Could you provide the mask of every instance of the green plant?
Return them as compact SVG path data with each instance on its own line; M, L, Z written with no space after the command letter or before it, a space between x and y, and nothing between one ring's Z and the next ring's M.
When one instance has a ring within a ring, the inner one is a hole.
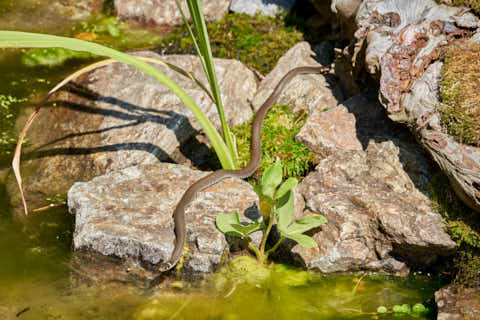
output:
M306 248L312 248L318 246L314 239L303 233L307 231L320 226L326 222L326 218L320 215L311 214L292 222L294 213L294 194L293 189L297 184L297 178L289 178L282 183L282 163L278 158L275 163L268 167L261 178L261 182L255 189L261 200L268 205L260 207L268 208L268 212L262 212L263 222L255 221L245 225L241 223L237 212L230 214L219 214L216 218L216 223L219 230L228 235L243 238L248 242L248 246L255 254L259 262L263 263L267 261L269 255L276 250L284 238L288 238L295 241ZM267 240L273 226L275 220L277 223L277 228L280 233L280 238L273 247L266 250L266 246ZM247 235L259 230L263 230L263 236L259 248L255 248Z
M188 27L194 45L199 55L210 86L211 93L206 91L216 104L222 125L223 139L211 122L204 114L200 108L186 92L164 74L141 59L101 45L96 43L71 38L42 34L12 31L0 31L0 47L7 48L59 48L84 52L99 56L104 56L133 66L156 79L168 88L190 109L201 125L218 157L223 169L237 169L236 154L232 140L232 136L224 115L222 103L214 66L209 40L201 5L199 0L187 0L188 5L195 29L196 34ZM13 164L18 183L21 191L21 180L19 170L19 152L17 152ZM26 130L35 117L37 110L30 117L21 135L22 140ZM187 72L177 67L163 63L173 69L186 74ZM186 19L177 0L177 5L185 20ZM27 213L26 205L24 200L25 212ZM17 145L17 151L21 150ZM23 192L21 192L24 201Z

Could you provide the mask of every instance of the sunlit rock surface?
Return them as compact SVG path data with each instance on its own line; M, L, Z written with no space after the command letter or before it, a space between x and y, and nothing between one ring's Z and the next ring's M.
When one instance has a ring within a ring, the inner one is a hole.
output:
M75 181L87 181L101 174L139 164L155 163L159 161L194 162L193 157L208 157L208 147L194 140L195 153L183 150L180 145L195 136L201 127L186 106L165 86L134 68L120 63L114 63L83 76L54 99L56 106L42 110L28 132L31 146L24 151L23 159L30 159L22 164L24 175L25 192L29 205L34 208L44 204L45 198L57 193L65 193ZM252 116L252 111L249 104L256 90L256 84L253 73L240 62L232 60L216 59L215 63L226 116L230 125L241 124ZM182 75L164 67L158 67L187 92L216 126L220 128L216 106L198 85ZM162 56L146 51L142 55L167 61L193 73L202 83L207 83L199 60L192 56ZM9 192L13 197L12 205L21 211L17 188L12 175L9 182ZM22 127L25 123L25 118L19 118L18 122Z
M208 173L193 170L181 165L160 163L153 165L134 166L98 177L87 183L75 183L68 193L69 210L76 218L74 241L75 250L87 249L108 256L118 257L126 260L129 265L142 264L150 265L168 261L174 246L174 238L172 214L178 202L188 187ZM245 219L244 212L251 218L259 218L256 205L257 197L250 185L238 179L227 179L199 193L196 199L186 211L186 219L188 246L187 256L183 264L184 270L196 272L211 272L221 262L222 256L228 252L228 246L225 237L215 226L215 216L220 212L231 213L238 211ZM155 271L154 266L146 269Z
M133 22L143 25L158 27L170 27L174 25L183 23L182 17L176 5L175 0L114 0L114 6L118 17L122 20ZM228 12L229 0L201 0L206 21L211 21L220 20ZM182 9L188 19L190 16L186 1L179 1L182 5Z
M332 76L323 74L317 74L314 73L295 76L282 91L275 103L288 105L294 113L302 109L309 111L334 106L343 100L343 95L340 89L335 82ZM308 66L320 67L322 65L315 60L315 54L312 50L307 42L300 42L290 49L280 58L276 66L262 81L259 86L252 103L256 111L263 104L278 83L287 72L297 67Z
M263 15L274 16L278 13L290 10L290 9L294 4L296 0L232 0L230 7L230 11L238 13L245 13L250 15L254 15L259 12Z
M308 120L297 137L310 148L324 157L313 171L302 181L296 190L305 198L305 212L326 215L328 222L312 235L319 245L318 249L306 249L298 245L292 248L299 262L308 268L326 272L350 271L363 269L402 273L408 270L405 264L413 266L430 266L441 256L454 253L455 244L444 231L441 216L430 207L430 200L426 195L428 182L435 168L413 139L407 130L388 119L385 112L376 100L375 95L364 94L355 96L340 105L325 112L315 112Z

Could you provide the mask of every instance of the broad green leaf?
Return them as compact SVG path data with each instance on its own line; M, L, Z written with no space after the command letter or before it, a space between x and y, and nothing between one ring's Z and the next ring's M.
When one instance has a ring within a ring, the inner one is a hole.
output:
M281 161L277 158L277 160L271 165L266 169L262 176L261 182L262 186L266 186L267 185L272 186L275 188L281 183L282 179L282 165Z
M235 165L231 155L231 151L227 147L213 125L194 101L182 88L157 69L135 57L107 47L94 43L77 39L44 34L40 34L14 31L0 31L0 48L42 48L55 47L87 52L101 56L106 56L121 62L134 66L139 70L151 76L169 88L190 110L198 120L213 146L218 157L224 169L234 169Z
M290 189L283 197L278 200L277 205L277 213L278 227L281 232L285 233L292 220L294 212L294 193Z
M325 217L321 215L315 215L311 214L301 219L296 220L287 228L286 233L289 234L300 234L305 232L309 230L320 226L326 223L327 221Z
M297 185L298 181L296 178L290 177L279 187L275 195L275 199L279 199L289 191L291 190Z
M265 224L260 222L253 222L245 226L245 225L240 224L232 224L232 226L234 229L235 230L246 236L251 233L265 228Z
M236 212L232 214L227 214L221 213L216 216L216 224L218 229L225 234L226 234L239 237L243 237L243 234L237 231L233 226L234 225L240 224L239 218L237 212Z
M295 241L302 246L306 248L314 248L318 246L314 239L306 235L302 234L284 234L284 236Z
M273 198L275 194L275 187L271 185L263 185L261 188L261 192L263 197L265 197L269 199L273 199Z

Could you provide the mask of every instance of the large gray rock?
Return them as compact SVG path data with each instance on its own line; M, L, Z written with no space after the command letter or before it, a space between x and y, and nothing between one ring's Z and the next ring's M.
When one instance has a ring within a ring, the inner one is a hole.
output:
M152 264L164 262L169 259L174 246L174 238L172 213L181 197L189 186L208 173L193 170L181 165L161 163L153 165L144 165L131 167L104 175L85 183L74 183L68 194L68 204L70 212L75 215L74 247L77 252L87 250L105 255L121 258L123 265L137 265L136 269L130 271L139 274L144 274L141 265L151 265L146 269L155 270ZM231 213L237 210L245 220L244 212L250 217L260 217L256 204L258 198L249 184L239 179L227 179L199 193L196 199L186 211L186 218L188 245L188 255L183 264L184 270L196 273L211 272L219 265L224 254L228 254L229 248L224 235L216 228L215 217L219 212Z
M299 75L292 79L277 98L276 103L289 105L294 113L302 109L309 111L316 109L322 109L334 106L344 99L340 89L329 75L317 74L306 74ZM300 42L286 52L279 60L276 66L261 82L252 103L255 110L259 109L281 79L287 72L294 68L304 66L322 66L313 58L317 55L311 50L310 45L306 42Z
M434 159L449 178L458 196L471 208L480 212L480 153L478 148L462 145L446 134L440 125L440 119L436 106L440 104L438 87L441 65L438 61L440 48L458 39L468 39L472 34L472 30L480 28L480 19L464 8L440 5L431 0L406 0L401 2L393 0L366 0L361 5L355 18L359 28L355 34L357 41L358 57L365 57L366 69L380 81L380 99L391 119L407 124L420 142L430 153ZM366 48L364 54L359 54L360 48Z
M259 12L260 14L268 16L274 16L278 13L282 12L289 11L294 4L296 0L232 0L230 7L230 11L238 13L245 13L252 16Z
M115 63L96 70L77 80L69 90L57 96L56 106L42 111L29 131L28 136L32 144L24 154L24 159L30 159L23 163L25 193L31 208L40 205L46 197L58 193L65 193L74 181L87 181L98 175L138 164L155 163L159 161L177 161L173 154L181 154L183 150L180 145L195 135L201 128L192 114L173 93L164 86L148 76L127 65ZM215 62L224 104L225 113L230 125L240 124L250 118L252 114L249 104L256 89L254 74L238 61L217 59ZM220 126L215 105L204 92L192 81L162 66L163 71L190 95L208 117L219 128ZM146 56L164 60L190 71L205 84L206 82L198 58L191 56L160 56L153 53L142 53ZM14 197L12 202L15 207L21 207L16 184L12 176L9 183L9 193ZM24 125L26 119L19 119L20 125Z
M408 270L407 266L430 266L441 256L452 254L456 245L443 230L444 225L441 216L431 208L429 199L426 195L429 180L435 169L407 131L387 118L386 114L373 95L364 94L352 97L341 105L324 112L316 111L308 120L297 137L301 141L306 142L310 149L324 156L314 171L302 181L297 190L305 199L305 213L324 214L329 222L312 235L319 245L316 249L306 249L298 245L293 247L294 259L308 268L326 272L340 272L360 270L380 270L402 274Z
M182 17L176 5L175 0L114 0L114 5L117 15L120 19L137 23L144 25L152 25L156 27L167 27L183 23ZM206 21L214 21L222 19L228 11L230 0L202 0L203 11ZM186 1L180 1L183 11L188 19L190 16Z

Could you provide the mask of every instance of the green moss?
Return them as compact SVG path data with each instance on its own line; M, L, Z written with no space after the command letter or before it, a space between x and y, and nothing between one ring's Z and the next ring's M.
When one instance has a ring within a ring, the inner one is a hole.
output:
M267 114L263 124L262 135L262 161L256 174L260 174L279 157L282 161L283 165L284 177L298 177L305 174L316 157L301 143L293 139L300 130L306 120L305 113L301 112L293 115L289 110L288 106L283 105L275 105ZM235 134L240 167L244 167L250 159L251 126L252 118L249 122L232 128L232 132Z
M432 201L433 206L441 213L446 223L446 231L457 244L459 248L457 253L454 258L449 271L455 273L451 276L455 278L455 283L466 286L480 286L480 223L479 214L475 212L462 203L456 196L450 185L447 177L442 173L438 173L431 179L429 191Z
M445 53L445 64L441 71L442 79L440 83L440 91L442 100L442 104L439 108L441 116L442 125L451 136L458 142L476 146L480 146L480 104L478 103L480 100L480 44L476 43L467 42L453 45L446 48Z
M207 24L213 55L217 57L235 59L239 60L264 74L272 70L279 58L290 48L298 42L302 40L302 34L291 27L287 27L281 17L270 17L256 16L252 17L245 14L234 14L227 15L221 20L217 22L212 22ZM161 45L162 53L194 53L191 40L185 26L180 26L175 28L171 35L167 36Z

